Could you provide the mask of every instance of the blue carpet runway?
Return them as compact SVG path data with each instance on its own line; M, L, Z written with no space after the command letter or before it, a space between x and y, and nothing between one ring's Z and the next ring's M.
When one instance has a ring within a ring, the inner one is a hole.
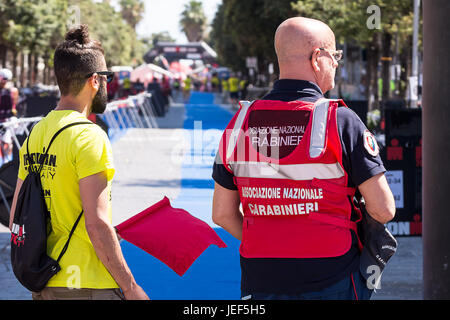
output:
M121 243L125 258L137 281L148 294L151 299L160 300L229 300L240 299L240 289L239 242L220 227L215 230L228 247L221 249L213 245L208 248L194 263L182 278L163 263L131 244L125 241ZM193 92L189 102L186 106L186 117L184 124L185 137L190 146L188 152L184 154L182 165L182 172L181 191L179 197L170 203L176 208L182 208L214 227L211 218L212 199L214 186L214 182L211 177L212 167L222 132L232 117L232 113L212 103L214 99L212 94Z

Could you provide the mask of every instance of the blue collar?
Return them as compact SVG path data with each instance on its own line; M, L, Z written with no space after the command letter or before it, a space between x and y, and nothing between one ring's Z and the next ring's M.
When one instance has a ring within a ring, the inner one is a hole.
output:
M302 80L286 79L282 79L276 81L273 86L273 91L277 92L282 91L297 92L308 93L314 96L318 96L322 97L323 95L321 90L315 83L308 81Z

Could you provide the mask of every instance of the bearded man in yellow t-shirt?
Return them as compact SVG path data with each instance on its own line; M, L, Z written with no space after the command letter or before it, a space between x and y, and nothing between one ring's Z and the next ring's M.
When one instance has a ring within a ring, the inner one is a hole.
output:
M33 129L28 139L28 154L26 148L26 140L20 152L20 164L17 184L11 210L14 214L19 190L28 173L29 166L36 166L42 162L41 180L47 207L50 213L49 233L47 239L47 254L54 259L59 255L79 214L83 211L82 217L71 238L67 250L60 261L61 271L51 278L43 290L32 294L33 299L98 299L105 300L132 299L148 299L147 295L136 282L124 258L114 229L111 223L110 187L114 173L111 145L105 132L98 125L88 124L77 125L66 129L55 139L49 151L48 157L40 157L50 140L57 131L68 124L76 122L88 122L87 117L92 113L103 113L107 103L106 83L112 80L114 73L107 71L103 48L99 42L90 39L87 26L82 25L71 30L66 34L65 41L58 45L54 55L54 69L61 96L58 106L39 122ZM11 229L13 218L12 213L9 221Z

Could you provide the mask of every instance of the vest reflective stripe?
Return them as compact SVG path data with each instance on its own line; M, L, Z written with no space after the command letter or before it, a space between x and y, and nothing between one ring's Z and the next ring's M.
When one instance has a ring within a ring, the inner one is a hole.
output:
M226 159L230 159L231 156L236 146L238 140L239 134L243 125L245 119L252 103L253 102L245 101L240 101L239 103L241 106L240 110L231 133L229 142L228 142L226 154Z
M326 126L327 126L329 104L331 100L325 99L319 99L315 104L313 114L311 134L310 147L309 153L311 158L317 158L321 154L325 147Z
M276 163L235 161L237 162L229 162L236 177L255 178L263 177L273 179L307 180L318 179L335 179L344 177L345 173L339 162L328 164L316 163L294 164L287 164L281 165Z

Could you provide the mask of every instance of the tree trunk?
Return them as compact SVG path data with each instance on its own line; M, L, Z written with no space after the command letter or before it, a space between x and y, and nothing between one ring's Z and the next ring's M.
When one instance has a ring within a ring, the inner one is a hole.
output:
M49 76L49 70L50 68L48 64L49 60L49 57L47 53L44 53L43 59L44 61L44 67L45 65L43 72L43 83L46 85L48 85L50 81Z
M399 95L401 98L406 100L407 91L408 85L408 78L411 72L412 58L412 36L409 36L406 43L403 47L402 51L400 55L401 72L400 75L400 84Z
M29 52L28 57L28 79L27 86L30 87L34 84L33 80L32 63L32 52Z
M378 79L379 79L378 67L380 59L381 49L381 40L380 33L375 33L373 38L372 47L373 45L373 50L372 71L372 88L374 95L374 108L379 108L379 83Z
M46 84L56 84L56 81L54 77L53 68L49 67L47 69L47 79L48 83Z
M46 62L45 65L43 72L43 84L46 85L48 84L48 66Z
M374 33L372 40L368 43L367 48L367 62L366 89L366 97L368 101L368 107L369 111L376 109L378 106L379 95L378 88L378 63L380 59L380 54L379 33Z
M18 50L14 49L12 51L13 64L12 62L13 67L12 69L13 79L14 85L17 86L17 54L18 56L17 51Z
M365 68L366 72L364 80L365 92L366 99L368 103L368 111L372 111L371 95L372 97L371 83L372 73L371 62L372 56L371 47L370 43L367 43L366 48L366 64Z
M19 75L20 82L20 86L23 87L25 86L25 74L26 76L25 69L25 55L22 50L19 55L20 61L20 77Z
M2 67L2 68L6 68L7 57L7 53L8 51L6 46L4 45L0 45L0 63Z
M39 55L36 53L34 53L33 56L33 84L37 84L35 83L39 82L39 69L38 71Z

